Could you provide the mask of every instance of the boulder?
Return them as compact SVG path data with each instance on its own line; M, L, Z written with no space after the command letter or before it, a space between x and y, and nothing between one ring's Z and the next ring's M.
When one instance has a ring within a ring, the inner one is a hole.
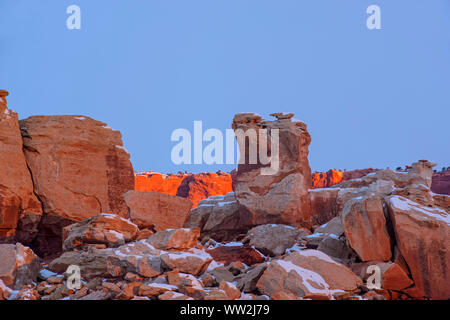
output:
M23 286L36 282L39 271L39 259L31 249L19 243L15 244L0 244L0 279L5 285L14 289L19 289Z
M296 228L291 226L271 224L262 225L252 228L248 233L244 242L248 241L250 246L255 248L265 255L272 256L278 256L285 253L286 249L290 248L296 243L302 233Z
M158 296L169 291L176 291L178 287L174 286L165 284L150 283L146 284L145 283L139 287L138 292L139 296L153 297Z
M448 249L450 241L450 215L448 211L437 207L426 207L403 197L394 195L388 198L388 207L396 239L397 246L409 269L416 288L415 290L416 298L445 299L450 299L450 253Z
M161 259L165 267L166 267L172 270L178 270L179 272L192 274L193 275L201 275L207 268L210 263L213 259L207 252L193 248L185 252L181 252L165 253L161 255Z
M267 263L261 263L248 270L247 272L237 277L237 287L241 290L246 293L255 291L257 283L267 267Z
M343 262L351 258L351 249L349 249L345 242L345 237L343 237L345 232L341 217L335 217L326 223L315 229L315 231L313 234L305 236L304 239L305 239L307 248L313 249L317 249L332 257L340 259Z
M376 266L379 268L381 277L380 288L376 289L382 289L400 291L404 290L413 285L413 281L409 277L406 270L399 264L394 262L382 262L370 261L372 262L357 263L351 266L351 269L357 274L359 274L362 280L366 281L368 277L374 274L373 268L369 269L370 266Z
M240 298L241 296L241 291L233 284L224 280L222 280L219 285L219 290L223 290L225 293L227 297L227 300L235 300Z
M334 217L333 219L315 229L314 233L327 234L332 234L338 237L341 237L345 232L344 224L343 223L341 217Z
M29 244L36 234L38 225L42 215L42 206L38 199L33 192L33 183L27 165L23 151L23 143L17 113L7 108L6 101L7 91L0 90L0 200L0 240L3 238L13 239L16 235L16 239L24 243Z
M117 248L108 253L107 261L108 273L110 276L117 277L123 276L130 272L146 278L153 278L158 276L163 273L164 270L161 257L165 252L155 248L146 240L142 240L130 243Z
M310 190L311 213L314 224L323 224L335 217L341 215L345 205L349 200L373 194L380 196L384 196L388 195L394 191L394 183L392 180L374 179L369 178L376 174L372 173L363 178L369 180L362 183L362 179L348 181L348 184L340 184L331 188L315 189ZM352 183L354 183L358 186L353 187Z
M32 175L35 193L43 203L44 214L39 227L39 234L35 242L36 247L43 255L56 252L61 249L62 228L68 225L105 212L110 212L128 219L128 209L123 198L123 194L134 189L134 173L130 160L130 156L123 146L120 132L113 130L104 123L82 116L34 116L20 121L26 161Z
M192 298L185 295L181 293L169 291L170 292L167 292L158 296L158 300L193 300Z
M251 227L263 224L284 224L307 227L311 225L309 190L312 184L311 171L308 160L308 149L311 139L304 122L290 119L294 114L271 114L278 119L274 121L265 121L258 115L252 113L236 114L232 125L237 138L241 157L236 175L234 192L240 207L242 224ZM263 157L257 157L255 153L266 154L266 150L270 150L270 164L265 164ZM266 146L264 139L268 142ZM249 148L247 148L247 139ZM273 139L275 143L271 143Z
M188 199L162 193L154 192L132 191L127 192L124 196L127 205L130 211L130 219L142 229L151 227L158 231L170 228L179 228L183 227L193 203Z
M227 193L229 194L210 197L201 201L196 208L191 211L184 226L188 228L192 228L196 227L200 228L202 237L209 237L214 239L217 241L230 241L240 234L247 232L247 227L242 223L238 204L235 197L234 193Z
M117 247L133 240L137 235L139 231L138 227L129 220L123 218L117 215L113 214L102 213L102 214L89 218L77 223L65 227L63 231L63 251L69 251L81 247L91 245L103 244L107 247Z
M177 250L183 250L192 248L199 244L198 241L198 237L200 236L200 232L198 228L191 229L185 228L179 229L171 229L160 231L154 234L148 238L148 243L155 247L159 249L166 250L174 249Z
M360 257L362 261L389 261L392 255L391 240L387 230L386 221L383 208L383 200L375 196L354 199L347 202L342 214L342 218L345 230L346 237L350 245Z
M233 262L239 261L249 266L265 261L265 256L253 248L242 244L236 243L230 243L226 245L220 245L212 249L208 249L207 252L213 257L215 261L227 265Z
M90 280L99 277L106 277L108 274L108 266L107 259L111 252L110 250L97 250L83 251L72 251L66 252L57 258L51 261L48 268L55 273L62 274L66 272L69 266L74 265L80 267L81 279Z
M352 271L343 265L336 262L322 252L315 250L303 250L305 251L295 252L289 255L282 260L273 260L269 265L257 283L258 290L274 299L298 299L302 298L321 299L329 299L356 292L359 286L363 282Z

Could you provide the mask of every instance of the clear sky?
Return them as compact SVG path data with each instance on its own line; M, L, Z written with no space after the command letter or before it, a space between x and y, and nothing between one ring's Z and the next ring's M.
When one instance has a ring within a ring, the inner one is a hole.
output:
M294 112L296 118L305 121L311 134L310 163L313 170L398 167L424 158L439 163L438 169L450 164L450 0L444 0L195 0L0 0L0 87L11 92L7 104L23 118L38 114L73 114L90 116L120 130L136 171L156 170L161 172L230 170L235 166L173 165L170 155L175 142L170 141L171 132L179 127L193 130L193 120L202 120L204 128L229 129L234 114L240 112L256 112L266 117L273 112ZM375 4L381 7L381 31L366 28L367 6ZM81 30L68 30L66 9L71 3L81 7Z

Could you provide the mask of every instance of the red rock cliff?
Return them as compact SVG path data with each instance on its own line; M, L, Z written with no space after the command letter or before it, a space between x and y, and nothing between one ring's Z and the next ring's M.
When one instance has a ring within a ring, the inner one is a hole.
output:
M162 174L151 171L146 173L135 173L135 190L151 192L159 192L182 197L190 199L194 204L193 208L203 199L213 196L226 194L233 191L232 182L232 175L224 172L191 174Z

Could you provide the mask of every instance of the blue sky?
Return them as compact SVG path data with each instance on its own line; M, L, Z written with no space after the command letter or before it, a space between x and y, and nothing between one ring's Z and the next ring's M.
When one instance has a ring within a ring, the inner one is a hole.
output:
M421 159L428 159L439 163L439 168L450 165L450 0L410 1L366 0L281 0L147 0L70 0L0 0L0 87L11 92L7 103L23 118L38 114L69 114L86 115L105 122L121 131L136 171L153 170L162 172L231 170L234 166L219 165L174 165L169 157L175 143L170 141L171 132L178 128L193 129L193 120L202 120L204 128L229 129L234 114L240 112L256 112L266 117L273 112L288 111L307 123L311 134L310 163L313 170L396 167ZM373 3L381 7L381 30L368 30L366 8ZM68 30L66 9L71 3L81 7L81 30Z

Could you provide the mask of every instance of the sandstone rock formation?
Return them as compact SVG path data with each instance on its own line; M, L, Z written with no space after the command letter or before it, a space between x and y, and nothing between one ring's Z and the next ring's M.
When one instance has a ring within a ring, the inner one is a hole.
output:
M211 173L187 174L180 173L176 175L172 174L166 175L150 171L145 173L139 173L135 174L135 190L139 191L154 192L159 192L186 198L193 202L194 209L200 201L209 197L226 194L233 191L232 182L232 175L223 172Z
M312 184L311 171L308 160L308 149L311 139L304 123L296 120L292 121L292 114L272 114L278 119L274 121L265 121L258 115L248 113L235 115L232 126L235 131L240 149L241 158L236 175L235 186L235 195L240 207L242 221L251 227L262 224L275 223L309 226L311 222L310 211L310 202L308 192ZM269 165L261 155L270 154L272 159ZM245 133L251 139L245 138ZM256 152L260 153L258 158Z
M44 214L39 227L39 234L35 241L35 246L41 249L41 254L56 252L61 248L61 229L67 225L104 212L109 212L128 218L128 210L123 199L123 194L134 189L134 175L128 152L123 147L120 132L113 130L103 123L83 116L34 116L19 122L22 132L26 160L32 174L34 185L34 191L43 204Z
M24 155L22 150L23 146L22 138L19 127L18 114L7 108L6 101L7 92L2 90L0 93L0 199L0 238L7 238L11 239L15 236L21 241L25 243L29 243L37 233L37 227L42 215L42 208L41 204L33 192L33 185Z
M157 192L144 192L131 190L124 195L125 201L130 211L130 219L140 227L138 228L153 228L158 231L170 228L180 228L184 225L192 205L192 200Z
M63 251L69 251L82 246L97 245L103 245L106 247L118 247L136 238L139 230L137 226L130 221L114 214L109 214L104 213L84 220L80 222L68 226L63 229Z
M450 195L450 169L440 172L438 172L433 175L431 189L434 193L441 194Z

